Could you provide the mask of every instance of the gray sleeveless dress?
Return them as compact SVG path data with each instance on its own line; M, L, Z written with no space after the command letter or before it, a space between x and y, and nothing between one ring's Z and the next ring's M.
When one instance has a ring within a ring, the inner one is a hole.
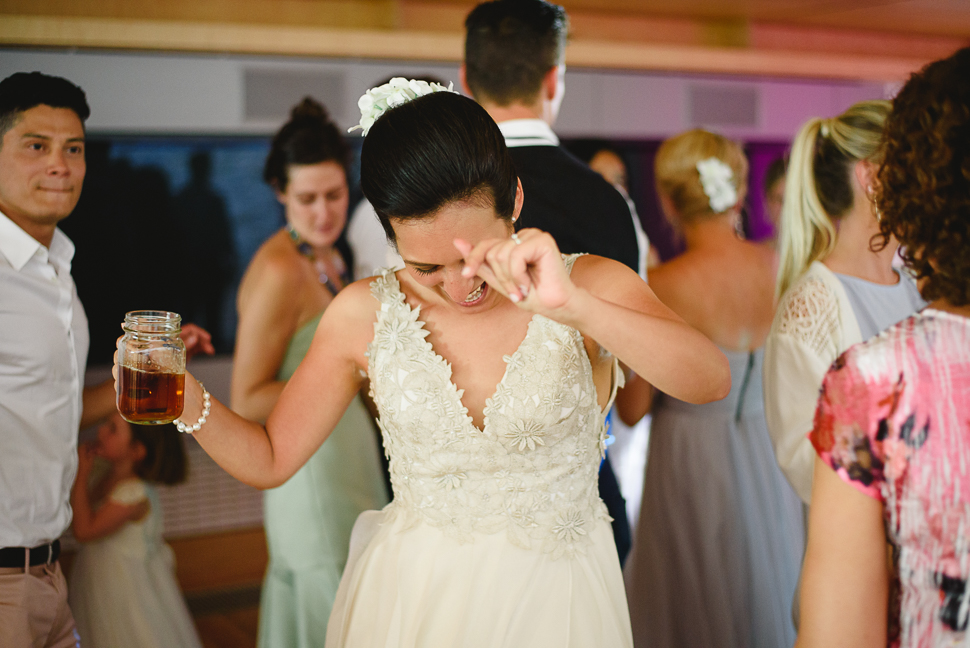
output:
M731 365L732 390L724 400L696 406L662 394L654 409L639 524L625 574L635 645L639 648L753 647L790 648L796 639L790 609L803 555L804 532L801 503L777 466L765 423L761 380L762 352L725 352Z

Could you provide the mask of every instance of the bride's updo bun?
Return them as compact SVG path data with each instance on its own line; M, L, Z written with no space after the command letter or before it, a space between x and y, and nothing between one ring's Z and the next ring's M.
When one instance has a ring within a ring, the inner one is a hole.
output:
M372 204L390 241L396 240L389 219L423 218L432 215L448 204L463 201L477 201L492 207L500 219L511 220L514 209L517 177L501 131L486 111L472 99L450 92L436 92L413 99L388 110L373 124L364 140L361 156L361 187L365 196Z

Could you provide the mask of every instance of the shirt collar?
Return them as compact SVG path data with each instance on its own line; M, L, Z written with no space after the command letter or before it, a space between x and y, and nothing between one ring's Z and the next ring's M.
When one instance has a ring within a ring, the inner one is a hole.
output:
M19 272L26 264L43 246L4 214L0 211L0 252L9 262L12 267ZM52 262L59 266L69 266L75 252L75 246L58 227L54 232L50 247L47 251Z
M559 139L545 121L538 119L514 119L497 123L506 141L506 145L510 148L528 146L559 146Z

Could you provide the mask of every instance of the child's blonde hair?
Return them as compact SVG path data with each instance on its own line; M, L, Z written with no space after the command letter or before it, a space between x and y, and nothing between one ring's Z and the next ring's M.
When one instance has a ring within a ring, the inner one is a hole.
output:
M779 297L804 273L813 261L824 259L834 248L836 241L836 221L850 211L854 199L851 180L855 163L865 160L878 162L884 124L892 104L884 99L858 102L839 116L831 118L812 118L801 127L794 141L789 159L779 238L779 268L776 289Z

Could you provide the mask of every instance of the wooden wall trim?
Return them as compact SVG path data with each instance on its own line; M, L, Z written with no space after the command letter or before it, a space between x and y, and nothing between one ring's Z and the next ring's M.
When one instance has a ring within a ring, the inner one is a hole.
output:
M462 57L463 35L415 32L293 27L287 26L102 18L48 17L18 15L0 15L0 45L108 49L314 56L345 58L402 59L455 61Z
M365 30L151 20L0 15L0 46L53 47L155 51L172 51L460 62L462 56L463 34L404 30ZM772 50L573 39L567 51L568 66L632 70L755 75L760 76L825 78L884 82L902 80L931 60L918 57Z
M567 62L574 65L601 68L627 68L641 70L661 70L694 73L711 73L779 77L804 77L887 82L903 80L933 59L811 52L707 47L684 45L656 45L601 41L573 41L567 52Z

